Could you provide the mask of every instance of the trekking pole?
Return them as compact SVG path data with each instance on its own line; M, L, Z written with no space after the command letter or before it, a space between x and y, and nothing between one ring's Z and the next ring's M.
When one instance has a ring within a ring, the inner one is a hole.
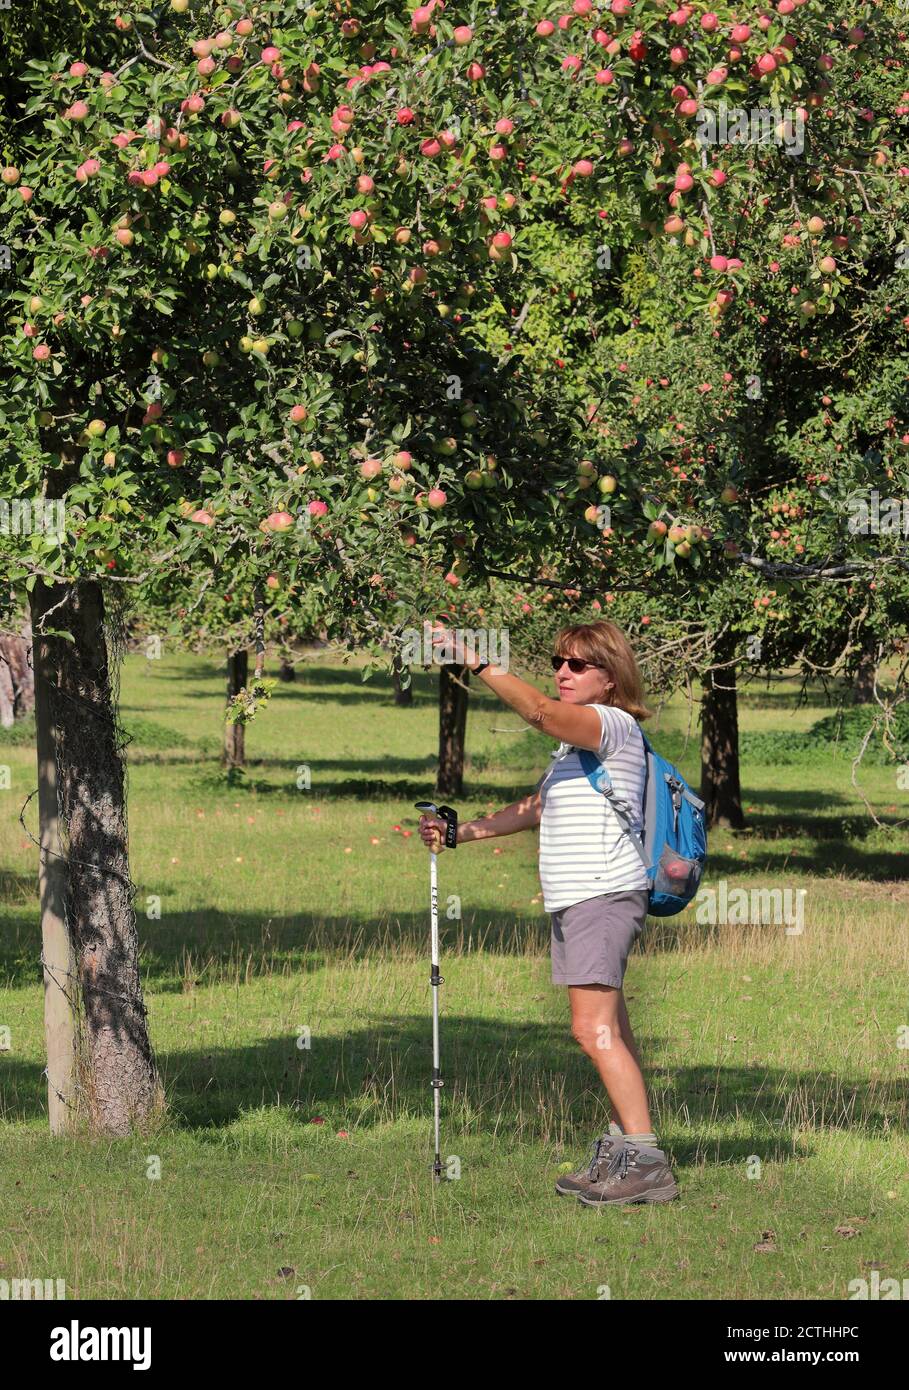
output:
M441 1181L442 1171L440 1152L440 1090L443 1085L440 1068L439 1023L439 987L443 982L439 969L438 890L437 885L437 851L433 849L430 855L431 958L431 982L433 1010L433 1060L431 1085L433 1090L435 1160L432 1169L435 1182ZM447 806L438 806L431 802L415 803L416 809L427 815L437 816L446 823L444 842L447 848L457 848L458 812Z

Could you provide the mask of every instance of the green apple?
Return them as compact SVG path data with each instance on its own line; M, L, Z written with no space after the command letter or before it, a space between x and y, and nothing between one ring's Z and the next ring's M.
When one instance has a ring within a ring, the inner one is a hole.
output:
M253 316L257 316L264 312L265 304L263 300L258 296L253 296L249 301L247 307L249 313Z
M287 325L287 334L293 339L297 339L301 337L304 331L305 327L304 323L297 319L291 319Z

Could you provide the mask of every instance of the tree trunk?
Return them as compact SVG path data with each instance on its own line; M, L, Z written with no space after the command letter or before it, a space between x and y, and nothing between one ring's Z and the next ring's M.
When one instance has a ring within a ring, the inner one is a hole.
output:
M280 660L279 675L279 681L289 683L295 681L295 669L292 663L282 656Z
M411 675L408 667L403 663L399 652L395 650L392 660L392 677L394 689L394 704L399 707L410 707L413 703L413 689ZM405 683L405 672L407 679Z
M138 966L138 936L129 871L125 782L104 626L104 600L99 584L87 582L76 585L36 586L32 594L41 854L40 882L50 1125L56 1135L86 1123L94 1134L125 1136L163 1109L163 1096L149 1039ZM44 635L45 628L67 633L71 639Z
M443 664L440 669L439 692L439 764L436 791L441 796L459 797L463 795L463 776L466 723L469 692L458 683L459 679L466 686L469 681L469 667Z
M724 666L719 670L710 670L705 677L701 711L701 774L700 795L705 803L705 818L708 827L744 828L745 823L741 801L737 712L736 674L734 666ZM719 663L731 660L734 654L734 645L730 640L717 645L713 656Z
M225 722L224 752L223 761L226 769L245 768L245 724ZM228 660L227 698L228 702L248 684L248 654L245 649L229 655Z
M874 684L877 666L877 656L878 642L876 636L870 635L863 638L862 649L853 685L852 702L856 705L863 705L871 703L873 699Z
M0 636L0 727L10 727L14 719L28 713L34 706L34 681L31 666L31 625L26 625L22 636L8 635Z
M15 711L18 718L34 710L35 700L34 675L32 661L32 635L31 624L27 623L22 630L20 638L14 640L14 648L12 656L13 680L16 695Z
M6 653L6 643L9 639L0 639L0 728L11 728L15 718L15 690L12 677L12 665Z

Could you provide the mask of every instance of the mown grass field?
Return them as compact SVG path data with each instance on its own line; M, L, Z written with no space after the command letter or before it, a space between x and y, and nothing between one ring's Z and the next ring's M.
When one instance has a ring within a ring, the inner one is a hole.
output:
M64 1278L70 1298L551 1299L641 1298L845 1299L854 1277L905 1277L909 1215L907 925L909 914L908 799L891 764L862 765L858 781L884 825L869 820L843 748L809 731L832 712L820 689L799 705L795 681L746 692L740 703L748 831L712 833L709 882L806 890L803 933L779 925L699 926L693 913L649 925L625 979L629 1010L646 1066L657 1132L672 1158L683 1196L670 1206L588 1210L552 1191L560 1165L576 1166L608 1116L594 1070L568 1034L566 992L549 983L548 920L539 897L535 835L467 847L439 858L441 906L459 896L461 918L443 919L443 1156L459 1160L460 1180L432 1186L427 854L417 838L413 801L432 794L437 733L434 679L418 676L413 709L395 709L385 680L362 683L357 662L313 652L249 731L246 784L228 788L218 770L224 676L200 658L126 659L122 718L135 737L129 751L131 847L150 1026L171 1108L161 1132L128 1142L53 1141L47 1136L35 851L17 816L36 779L26 728L0 740L12 787L0 792L0 1027L9 1028L10 1049L0 1052L0 1277ZM464 818L507 803L533 786L552 747L485 695L472 696ZM654 741L697 783L697 743L684 739L690 712L678 699L647 727ZM309 768L310 789L297 789L299 768ZM160 898L160 921L146 917L151 899Z

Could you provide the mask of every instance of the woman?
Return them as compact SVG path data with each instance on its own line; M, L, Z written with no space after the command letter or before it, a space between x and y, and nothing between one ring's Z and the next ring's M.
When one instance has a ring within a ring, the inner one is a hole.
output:
M567 627L558 634L552 659L558 699L553 699L504 669L481 661L449 631L436 625L432 636L438 660L463 662L505 703L541 734L561 740L551 765L532 795L482 819L459 825L458 845L540 827L539 868L545 908L551 913L552 981L568 988L573 1036L598 1069L617 1122L595 1140L590 1165L557 1180L556 1191L590 1205L667 1201L679 1195L677 1185L651 1125L645 1085L622 991L627 955L644 925L648 903L647 879L641 859L607 798L590 786L576 749L592 749L607 766L617 796L631 805L637 829L641 827L646 755L638 722L651 714L642 701L640 673L629 642L616 624L604 621ZM438 818L422 816L420 835L427 847L439 850L444 827Z

